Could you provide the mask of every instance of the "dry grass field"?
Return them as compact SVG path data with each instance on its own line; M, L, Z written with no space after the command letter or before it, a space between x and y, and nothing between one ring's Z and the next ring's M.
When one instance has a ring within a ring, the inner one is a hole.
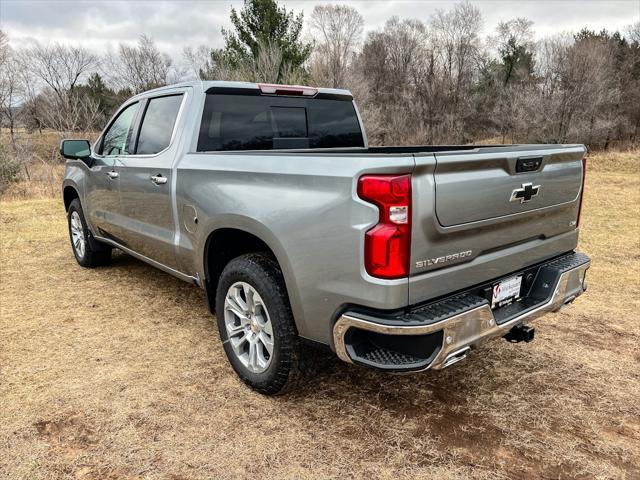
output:
M640 478L640 152L590 156L580 249L591 255L590 290L567 310L539 319L534 343L514 345L498 340L473 353L466 361L443 371L401 377L375 373L328 358L302 390L286 397L268 398L255 394L238 381L226 361L201 291L127 256L119 255L110 267L86 271L76 264L68 242L62 202L59 198L20 200L17 194L0 202L1 256L0 314L0 479L92 479L311 478L485 478L489 479Z

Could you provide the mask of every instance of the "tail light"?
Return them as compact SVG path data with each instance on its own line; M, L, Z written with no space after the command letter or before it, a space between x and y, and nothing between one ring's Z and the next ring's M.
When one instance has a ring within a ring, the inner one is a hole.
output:
M580 224L580 220L584 195L585 184L586 172L586 158L582 158L582 180L580 196L580 201L579 206L576 223L576 228L578 228Z
M365 175L360 178L358 184L358 196L365 201L375 204L379 209L380 214L378 223L365 233L365 269L372 276L380 278L391 279L406 277L409 272L411 225L411 175Z

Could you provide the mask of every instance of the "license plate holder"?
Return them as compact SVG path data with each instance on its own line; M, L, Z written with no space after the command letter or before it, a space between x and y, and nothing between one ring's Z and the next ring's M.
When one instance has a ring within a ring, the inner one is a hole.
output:
M496 283L492 285L492 291L491 308L493 309L502 307L511 303L519 299L522 285L522 275L511 277Z

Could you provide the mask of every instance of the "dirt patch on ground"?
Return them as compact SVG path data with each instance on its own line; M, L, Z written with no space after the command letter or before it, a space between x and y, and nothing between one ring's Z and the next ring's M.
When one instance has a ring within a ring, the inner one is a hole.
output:
M62 419L54 420L42 420L35 423L36 430L40 436L55 444L66 445L72 446L78 448L85 448L97 442L95 433L87 424L86 418L83 413L66 416Z
M593 257L589 292L568 309L539 320L533 344L513 345L498 341L485 346L451 369L409 376L390 376L347 365L333 359L323 359L316 378L288 397L268 398L253 393L236 379L226 360L201 291L124 255L118 255L111 266L88 271L77 266L71 253L60 199L0 202L0 479L80 479L323 478L555 479L564 478L640 478L640 294L638 156L621 158L597 157L590 162L580 248Z

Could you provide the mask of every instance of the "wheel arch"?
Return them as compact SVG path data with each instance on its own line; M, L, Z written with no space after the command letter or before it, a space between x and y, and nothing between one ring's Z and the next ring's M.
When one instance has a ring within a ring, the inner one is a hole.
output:
M277 262L277 257L269 245L257 236L245 230L231 227L221 227L209 233L205 242L204 249L203 267L205 278L209 285L215 289L219 277L227 263L234 258L247 253L260 252L266 253L274 257Z
M215 293L220 275L225 266L234 258L247 253L264 252L273 257L278 264L282 272L290 303L296 323L299 329L300 314L298 294L295 280L289 259L284 248L268 228L254 220L243 217L219 222L213 227L209 229L207 235L203 236L201 256L202 262L202 271L209 309L215 315Z
M71 203L74 199L80 199L79 191L75 185L69 184L63 185L63 198L65 210L67 212Z

